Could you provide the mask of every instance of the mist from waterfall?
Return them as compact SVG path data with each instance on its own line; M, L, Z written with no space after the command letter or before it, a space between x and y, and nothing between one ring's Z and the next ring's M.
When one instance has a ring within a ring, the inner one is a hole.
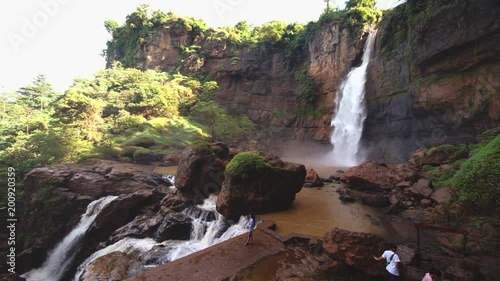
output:
M157 242L150 238L139 239L131 238L125 238L115 243L97 251L88 258L79 266L75 275L72 281L78 281L83 272L88 265L98 258L113 252L118 251L127 254L137 251L141 252L141 261L146 261L145 268L154 267L170 262L206 248L247 232L247 226L248 222L246 218L242 216L237 224L230 225L223 216L216 212L216 206L217 196L212 194L209 198L205 199L204 203L187 209L183 211L192 221L192 229L189 241L168 240L161 242ZM152 264L147 263L149 256L154 255L161 248L166 252Z
M360 142L363 130L363 125L366 118L365 93L366 72L374 42L376 31L370 33L365 44L362 60L362 64L358 67L352 69L342 83L339 91L337 94L335 102L335 114L331 121L331 125L334 129L331 135L330 141L333 146L332 152L328 154L329 161L338 166L346 167L355 166L366 159L360 149Z
M85 235L87 231L97 216L104 208L107 205L118 197L116 196L110 196L101 198L90 203L87 207L86 213L82 215L79 223L54 249L48 254L45 262L40 268L31 270L21 276L28 281L56 281L60 280L78 252L81 240Z

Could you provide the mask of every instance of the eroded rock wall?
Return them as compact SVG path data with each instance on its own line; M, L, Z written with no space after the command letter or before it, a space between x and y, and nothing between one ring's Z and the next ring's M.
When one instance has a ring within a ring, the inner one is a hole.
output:
M348 72L352 64L361 55L364 39L355 38L340 26L340 22L334 21L325 24L316 30L314 38L308 45L305 57L299 65L294 65L284 48L265 48L252 46L234 46L222 41L213 41L199 37L193 38L187 30L180 27L166 26L156 32L140 50L136 59L136 67L143 69L158 69L168 71L181 69L183 73L190 74L204 73L218 82L220 89L216 96L217 101L231 112L245 114L264 130L269 139L280 142L284 139L321 141L328 142L331 129L330 122L333 112L335 95L342 79ZM295 67L304 67L316 82L318 92L315 101L315 107L322 110L323 116L307 117L300 113L301 109L298 99L298 84L295 72ZM194 44L200 46L198 56L186 56L180 49Z
M431 15L424 15L412 20L402 17L408 7L401 5L394 12L399 13L400 20L383 21L377 36L377 47L368 71L367 90L366 94L368 111L363 138L365 146L369 148L370 159L394 162L406 161L417 148L434 146L445 143L458 143L473 142L476 135L483 131L500 125L500 3L494 0L460 1ZM393 43L392 49L387 48L388 41Z

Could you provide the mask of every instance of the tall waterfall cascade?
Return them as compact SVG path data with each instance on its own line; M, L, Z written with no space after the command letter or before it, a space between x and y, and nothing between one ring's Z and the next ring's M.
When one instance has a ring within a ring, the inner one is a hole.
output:
M98 258L113 252L118 251L127 254L137 251L141 252L141 258L144 268L155 267L170 262L206 248L247 232L248 220L242 216L237 224L230 225L223 216L216 212L216 207L217 195L210 195L203 204L188 208L184 212L192 221L192 231L190 235L190 240L185 241L167 240L159 243L151 238L138 239L134 238L125 238L115 243L97 251L88 258L79 266L75 275L72 281L78 281L85 269L89 265ZM152 259L149 256L160 256L160 258ZM147 262L154 259L153 263Z
M370 33L365 44L362 59L362 64L358 67L353 68L342 83L339 91L337 94L335 102L335 114L330 124L334 129L331 135L330 141L333 146L332 152L328 155L329 161L338 166L348 167L357 165L366 159L360 148L360 142L363 130L363 125L366 118L365 93L366 72L374 42L376 31Z
M99 213L111 202L119 197L116 196L109 196L98 199L92 202L87 206L86 213L83 214L78 225L49 253L46 261L40 268L31 270L22 276L24 278L29 281L57 281L61 279L67 269L71 264L78 251L81 241Z

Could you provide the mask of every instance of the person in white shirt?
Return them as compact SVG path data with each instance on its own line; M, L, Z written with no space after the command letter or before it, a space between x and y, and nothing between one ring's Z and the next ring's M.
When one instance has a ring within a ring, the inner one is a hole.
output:
M389 277L389 281L397 281L401 280L400 278L399 265L400 261L399 257L396 253L397 247L394 243L390 246L390 250L386 250L380 257L373 256L375 260L386 260L387 264L386 269L388 271Z

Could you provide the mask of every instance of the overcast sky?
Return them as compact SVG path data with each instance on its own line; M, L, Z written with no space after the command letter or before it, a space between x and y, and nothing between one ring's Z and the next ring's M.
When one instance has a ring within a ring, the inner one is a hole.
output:
M325 6L324 0L293 1L285 0L24 0L20 1L0 1L0 48L0 92L14 91L23 86L29 85L38 74L45 74L49 82L59 91L65 91L76 77L89 78L99 69L104 67L104 59L100 55L109 37L103 25L106 20L114 20L121 24L124 22L126 15L132 13L140 3L149 4L152 9L170 10L179 15L202 18L211 26L234 26L238 21L245 20L251 23L260 24L273 20L281 20L287 22L305 22L317 20ZM395 5L399 0L378 0L380 8L387 8ZM344 1L337 0L337 4Z

